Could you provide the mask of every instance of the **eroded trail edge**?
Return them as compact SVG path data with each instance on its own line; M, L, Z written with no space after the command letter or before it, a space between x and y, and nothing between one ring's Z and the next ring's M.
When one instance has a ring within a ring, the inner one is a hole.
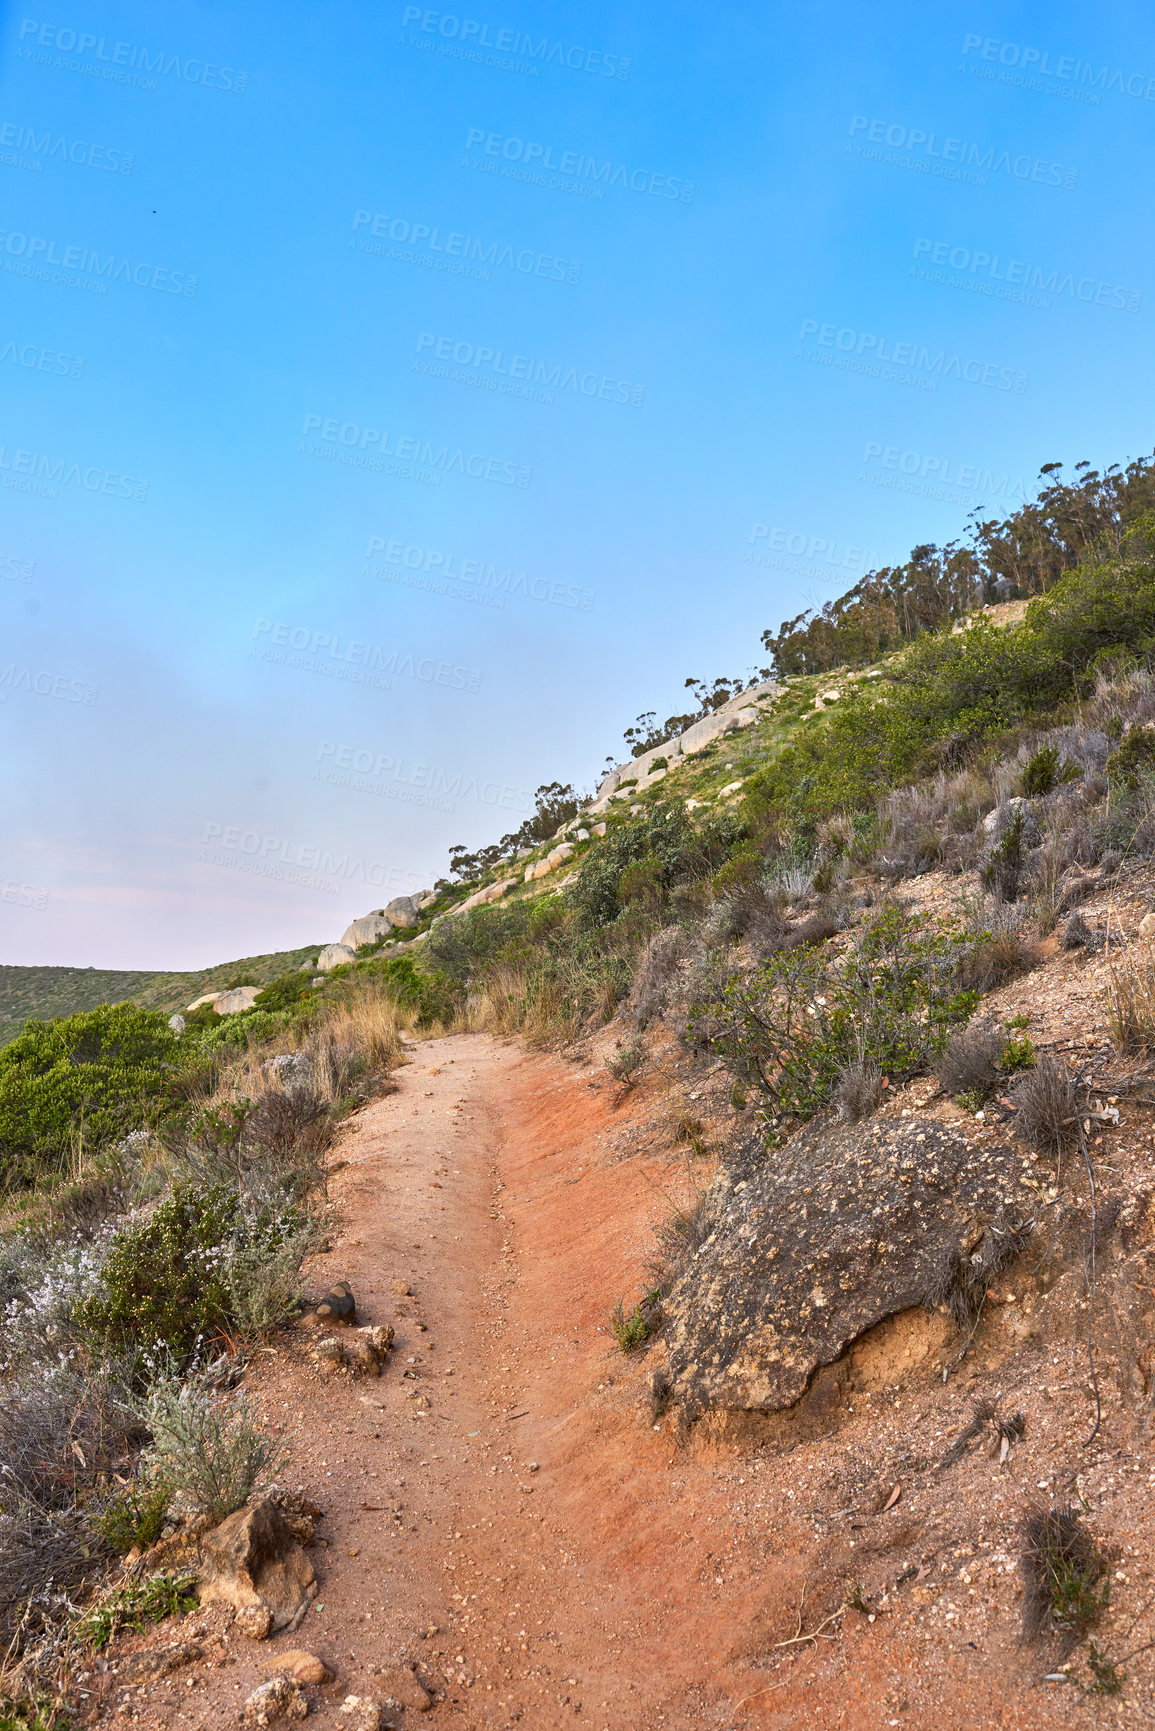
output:
M791 1454L686 1447L648 1405L646 1356L622 1356L607 1323L616 1296L636 1297L657 1226L684 1185L684 1164L666 1135L647 1135L644 1089L623 1102L603 1069L525 1053L516 1043L475 1034L414 1044L395 1093L369 1104L346 1127L333 1151L331 1191L341 1225L309 1273L317 1290L344 1279L354 1290L360 1322L393 1325L396 1346L380 1378L325 1377L298 1335L259 1358L246 1379L270 1426L285 1426L294 1446L288 1481L323 1506L319 1597L301 1630L259 1645L217 1635L196 1693L170 1685L159 1723L229 1724L277 1650L302 1646L326 1659L337 1680L308 1691L311 1715L338 1724L349 1693L386 1703L397 1665L412 1666L434 1705L385 1706L385 1723L431 1722L443 1727L588 1725L610 1731L773 1724L1059 1723L1059 1706L1009 1707L1003 1690L1016 1665L1012 1623L995 1617L986 1653L930 1642L901 1615L846 1614L818 1640L788 1644L843 1605L858 1546L891 1551L896 1571L923 1532L896 1509L879 1531L816 1535L808 1518L825 1499L822 1476L853 1439Z

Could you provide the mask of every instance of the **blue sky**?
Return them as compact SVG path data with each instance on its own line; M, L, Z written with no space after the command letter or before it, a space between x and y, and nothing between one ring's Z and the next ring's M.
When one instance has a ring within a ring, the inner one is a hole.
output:
M1016 6L539 5L473 0L459 13L396 4L38 2L4 13L0 114L0 731L3 747L0 961L182 968L336 937L350 918L443 874L449 844L480 844L518 826L542 780L590 785L638 711L681 709L684 678L755 669L762 629L842 591L865 568L960 534L971 510L1013 507L1046 461L1110 463L1150 451L1155 23L1146 7Z

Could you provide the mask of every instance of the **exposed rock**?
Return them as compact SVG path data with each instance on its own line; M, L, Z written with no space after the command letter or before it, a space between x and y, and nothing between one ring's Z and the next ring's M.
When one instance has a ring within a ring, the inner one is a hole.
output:
M233 1631L246 1639L256 1642L266 1640L272 1632L272 1613L266 1604L251 1604L243 1607L237 1611L233 1626Z
M185 1017L177 1012L168 1019L168 1026L175 1034L180 1035L185 1031L186 1025Z
M351 1288L346 1282L340 1282L328 1291L309 1314L308 1320L326 1328L338 1323L352 1325L356 1319L356 1304Z
M392 933L393 923L382 914L372 913L354 920L347 928L340 942L356 950L378 942Z
M344 943L334 943L323 948L317 958L316 967L320 973L324 974L338 967L354 961L356 953L352 946Z
M960 1317L973 1308L992 1275L1014 1252L1037 1199L1022 1179L1020 1155L1010 1146L974 1147L932 1119L914 1118L853 1126L811 1125L774 1152L754 1143L716 1180L708 1203L713 1229L677 1283L666 1305L672 1395L687 1423L712 1410L774 1414L798 1402L822 1367L832 1364L859 1335L889 1316L927 1302L949 1301Z
M604 837L607 831L607 825L604 820L597 823L592 826L592 834L600 837Z
M432 1698L416 1675L413 1667L403 1665L388 1668L379 1673L378 1682L389 1697L403 1706L427 1712L433 1705Z
M411 1289L409 1283L399 1278L393 1278L390 1282L390 1291L397 1296L411 1296Z
M1147 913L1139 923L1138 930L1141 935L1146 938L1155 933L1155 911Z
M128 1655L120 1661L117 1674L119 1683L129 1683L165 1676L186 1665L201 1660L204 1656L203 1648L195 1642L176 1642L154 1649L137 1652Z
M335 1673L322 1659L306 1650L295 1648L273 1656L262 1662L262 1669L287 1677L297 1684L320 1686L333 1681Z
M253 1008L261 988L256 986L240 986L217 995L212 1002L214 1013L224 1016L238 1013Z
M348 1724L348 1731L381 1731L383 1721L380 1706L370 1698L350 1695L345 1698L339 1711Z
M475 892L451 910L450 914L455 916L471 910L476 907L489 904L503 897L519 880L515 878L488 884Z
M391 1325L379 1325L361 1329L343 1339L328 1337L317 1341L312 1348L312 1354L322 1372L328 1374L348 1372L355 1377L379 1376L393 1342L393 1330Z
M418 923L418 912L410 896L399 896L390 901L381 912L392 927L408 928Z
M239 1621L246 1616L255 1630L267 1612L268 1624L264 1634L297 1629L316 1593L317 1585L312 1563L272 1501L265 1501L239 1510L206 1535L201 1543L200 1603L222 1602L236 1607Z
M213 1003L215 999L220 993L214 991L201 995L186 1007L186 1014L190 1014L194 1012L203 1005Z
M279 1513L295 1539L304 1546L311 1547L316 1543L315 1523L323 1518L323 1511L320 1505L302 1493L290 1491L274 1483L260 1495L260 1500L271 1503Z
M241 1725L248 1727L264 1727L282 1718L301 1719L307 1715L308 1706L296 1683L287 1677L277 1677L259 1686L245 1702L241 1714Z

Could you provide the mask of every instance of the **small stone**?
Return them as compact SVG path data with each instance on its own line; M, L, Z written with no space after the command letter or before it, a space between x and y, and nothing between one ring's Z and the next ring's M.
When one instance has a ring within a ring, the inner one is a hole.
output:
M340 1709L340 1714L349 1721L349 1731L381 1731L383 1721L380 1706L368 1697L349 1695L345 1699Z
M303 1719L308 1713L307 1703L295 1682L288 1678L278 1677L260 1685L246 1701L241 1714L241 1724L247 1727L264 1727L281 1718Z
M134 1682L165 1676L185 1665L203 1659L203 1647L193 1642L179 1642L169 1644L160 1648L131 1654L121 1661L118 1676L120 1683Z
M299 1685L322 1685L332 1681L335 1673L321 1658L303 1649L291 1649L262 1662L262 1669L287 1677Z
M427 1712L433 1705L432 1698L423 1686L410 1666L395 1666L383 1670L380 1675L381 1685L392 1699L398 1701L401 1705Z
M268 1638L272 1625L272 1615L267 1605L252 1604L241 1607L237 1612L233 1627L237 1634L254 1641L262 1641Z
M410 1285L401 1279L393 1279L390 1283L390 1288L391 1292L399 1296L410 1296Z

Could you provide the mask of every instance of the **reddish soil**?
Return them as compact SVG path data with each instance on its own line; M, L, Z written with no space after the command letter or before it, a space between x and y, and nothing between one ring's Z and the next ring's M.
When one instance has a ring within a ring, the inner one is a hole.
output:
M352 1119L333 1153L339 1230L311 1273L316 1289L348 1279L363 1322L392 1322L397 1345L380 1379L323 1381L296 1335L256 1361L245 1382L269 1422L287 1426L294 1458L285 1480L323 1505L319 1599L299 1632L256 1645L228 1635L226 1613L174 1619L149 1641L202 1635L206 1659L145 1690L127 1710L143 1725L229 1726L275 1651L305 1646L338 1672L333 1686L308 1690L311 1720L339 1726L346 1694L385 1698L379 1671L410 1662L436 1699L431 1713L389 1711L388 1722L456 1731L586 1725L596 1731L807 1726L1020 1727L1151 1718L1142 1657L1121 1703L1043 1678L1061 1658L1021 1642L1016 1524L1037 1488L1083 1467L1077 1490L1118 1538L1116 1605L1104 1639L1119 1653L1155 1632L1124 1633L1150 1592L1146 1444L1120 1399L1108 1392L1104 1434L1089 1456L1078 1451L1090 1421L1079 1341L1051 1345L1015 1383L1023 1329L1010 1292L975 1342L975 1362L1028 1410L1027 1435L1002 1464L979 1448L941 1474L928 1469L967 1421L980 1370L963 1371L945 1388L935 1368L943 1329L915 1314L885 1325L860 1349L852 1402L821 1437L783 1449L681 1442L672 1418L654 1422L645 1387L662 1348L624 1357L607 1326L610 1305L642 1291L656 1226L686 1192L686 1161L667 1128L673 1075L654 1075L625 1100L602 1068L525 1054L515 1043L466 1035L415 1045L395 1092Z

